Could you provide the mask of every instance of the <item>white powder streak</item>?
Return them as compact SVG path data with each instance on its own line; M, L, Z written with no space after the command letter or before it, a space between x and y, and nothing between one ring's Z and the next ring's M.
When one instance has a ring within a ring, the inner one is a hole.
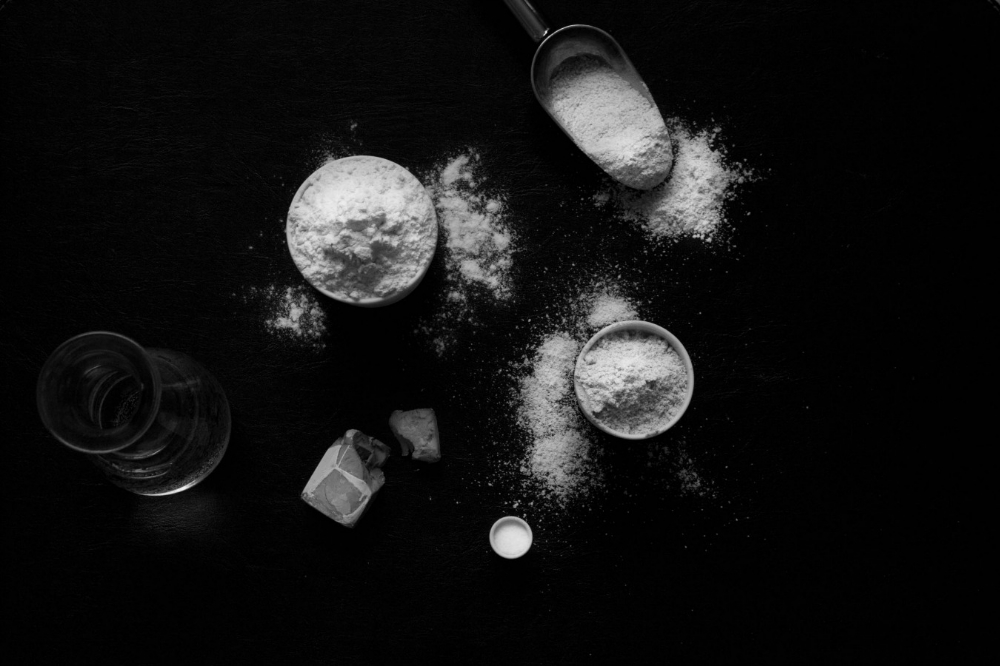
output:
M501 200L488 197L477 188L475 173L479 157L474 151L454 158L442 170L433 188L440 224L445 236L446 262L451 277L464 285L478 285L484 287L497 300L506 300L512 296L509 274L512 264L512 233L503 220L505 206Z
M477 317L481 304L507 304L514 295L510 274L517 240L505 220L506 208L503 195L487 194L478 175L480 158L477 152L471 150L451 159L427 178L437 210L443 241L442 253L446 272L446 288L436 309L421 321L416 331L430 339L431 346L438 356L443 356L458 343L462 332L480 324Z
M623 188L616 192L616 203L623 217L641 223L652 238L658 239L688 236L711 243L724 221L724 203L731 198L733 186L752 178L752 174L738 165L730 165L721 149L715 147L719 128L695 132L673 119L671 131L676 149L675 162L670 176L664 184L648 192L637 192ZM598 195L594 203L602 203Z
M573 494L586 492L585 482L599 478L598 469L593 465L590 456L590 443L583 430L587 425L577 410L572 385L572 372L581 344L566 333L557 332L546 339L536 351L532 360L532 372L522 379L520 386L521 403L518 414L519 421L529 432L533 439L523 472L538 481L562 504Z

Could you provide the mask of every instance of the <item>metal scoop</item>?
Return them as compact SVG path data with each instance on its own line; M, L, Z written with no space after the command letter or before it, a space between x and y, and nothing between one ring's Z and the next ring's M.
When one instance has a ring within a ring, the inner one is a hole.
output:
M503 0L532 39L538 44L531 66L531 82L536 98L548 114L571 140L579 146L578 138L574 136L553 111L551 80L554 72L564 61L575 56L588 55L597 57L605 62L656 109L656 103L636 69L618 43L606 32L590 25L574 24L552 31L530 0ZM660 181L666 178L669 172L669 160L666 169Z

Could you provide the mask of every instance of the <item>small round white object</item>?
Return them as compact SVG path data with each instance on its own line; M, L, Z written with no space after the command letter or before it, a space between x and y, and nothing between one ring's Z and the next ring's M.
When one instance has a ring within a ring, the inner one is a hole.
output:
M415 290L430 266L437 245L438 227L433 201L419 180L400 165L380 157L357 155L328 162L306 178L292 199L287 218L286 233L289 251L298 269L317 290L335 300L362 307L381 307L397 302Z
M694 384L693 364L688 353L678 338L662 327L645 321L633 320L617 322L606 327L593 336L584 346L578 356L574 373L574 387L580 409L588 420L600 430L616 437L629 440L643 440L661 434L673 426L685 413L692 399ZM686 390L683 400L669 421L652 430L639 433L629 433L614 429L595 416L588 393L580 378L582 366L586 363L585 358L595 344L608 335L631 331L644 333L660 337L677 353L686 370Z
M533 535L530 527L523 519L513 516L506 516L496 521L491 528L489 536L491 546L496 553L506 559L516 559L524 555L532 545Z

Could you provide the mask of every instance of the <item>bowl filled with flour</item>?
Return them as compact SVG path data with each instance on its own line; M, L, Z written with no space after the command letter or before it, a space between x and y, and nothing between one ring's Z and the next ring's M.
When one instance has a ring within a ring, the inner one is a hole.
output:
M298 269L317 290L335 300L362 307L378 307L395 303L414 291L428 270L436 248L438 227L433 201L419 180L403 167L386 159L370 156L353 156L329 162L311 174L302 184L293 198L287 217L286 233L289 250Z
M679 420L690 404L694 385L693 365L685 348L673 334L659 326L645 321L622 321L607 326L589 340L578 355L574 375L574 386L580 409L588 420L601 430L619 438L634 440L646 439L663 433Z

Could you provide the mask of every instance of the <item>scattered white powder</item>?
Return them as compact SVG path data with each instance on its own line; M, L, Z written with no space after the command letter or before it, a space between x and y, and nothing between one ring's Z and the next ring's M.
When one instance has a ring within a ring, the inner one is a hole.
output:
M531 372L522 379L519 389L521 403L518 413L519 422L531 435L532 443L522 471L543 485L559 503L564 503L573 495L587 493L587 484L599 481L600 474L590 455L591 444L586 431L588 425L579 414L575 401L572 383L574 365L581 346L580 342L564 332L556 332L545 339L530 360Z
M437 237L437 225L431 199L419 181L399 165L377 157L355 156L331 162L312 174L294 198L288 215L287 232L289 248L297 267L313 285L336 298L352 301L389 298L406 289L423 274L434 253Z
M648 192L639 192L620 187L614 194L615 204L623 218L641 223L652 239L691 237L710 242L716 237L725 220L725 203L732 198L735 186L754 179L753 173L741 165L729 162L718 142L720 128L693 131L675 118L670 123L676 154L670 177L660 186ZM598 207L606 201L605 193L600 193L592 199Z
M450 287L440 298L435 310L421 319L416 331L430 341L430 346L439 357L443 357L453 348L460 338L459 334L463 327L474 323L471 304L467 295L463 292Z
M661 480L665 480L683 496L694 496L704 498L713 498L717 496L714 484L702 475L697 464L688 452L688 447L682 439L675 442L653 445L648 450L648 456L647 467L657 472L667 469L672 473L668 476L657 474Z
M345 131L324 132L315 137L307 158L308 164L315 170L335 160L355 155L361 155L365 153L362 142L358 135L358 123L353 120L348 120L340 127L346 127Z
M505 220L506 208L503 194L483 184L489 180L480 175L480 157L477 151L470 150L444 162L436 171L426 177L437 208L443 239L443 251L446 273L444 290L434 311L423 318L416 330L429 339L432 347L439 356L445 355L458 341L462 332L478 325L477 312L483 306L511 303L514 291L510 277L516 238Z
M684 493L705 496L711 494L711 490L706 484L686 454L682 453L679 458L679 462L676 474L681 489Z
M601 291L592 296L593 302L587 318L588 325L592 328L602 328L616 322L637 319L638 313L629 301L606 291Z
M509 274L512 263L512 233L504 221L505 205L500 199L489 197L479 189L476 175L479 159L477 152L472 151L454 158L445 165L432 188L442 230L445 237L446 259L449 272L459 288L464 290L471 285L479 285L495 298L501 300L509 299L512 295Z
M325 348L326 324L326 316L319 304L312 290L305 286L283 287L273 285L263 288L251 288L243 299L248 302L256 302L262 307L264 328L281 339L317 349Z
M582 55L568 58L555 69L551 80L552 110L579 147L615 180L631 188L648 190L661 183L671 170L672 156L670 135L658 108L602 59L592 55Z
M662 337L639 331L616 331L600 338L584 356L576 375L589 401L592 414L600 422L615 431L633 435L647 435L661 430L676 418L687 396L688 376L686 367L677 352Z

